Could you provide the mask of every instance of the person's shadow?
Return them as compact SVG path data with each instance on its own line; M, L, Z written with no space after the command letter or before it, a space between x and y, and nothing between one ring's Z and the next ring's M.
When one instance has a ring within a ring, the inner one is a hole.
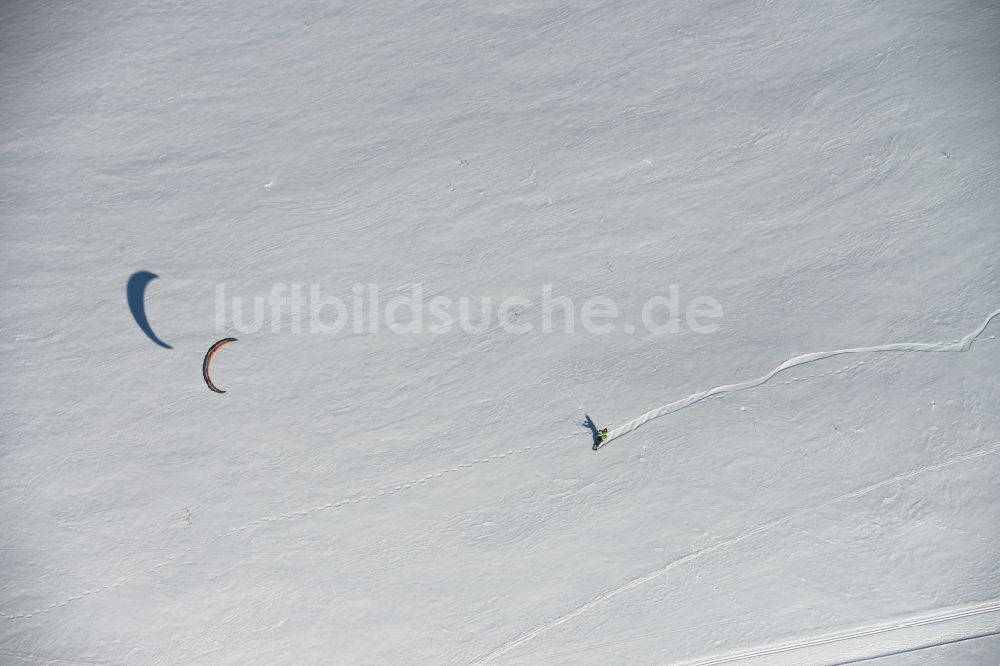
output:
M599 431L589 415L585 415L585 420L582 425L591 431L593 438L593 447L595 450L600 447L602 439Z

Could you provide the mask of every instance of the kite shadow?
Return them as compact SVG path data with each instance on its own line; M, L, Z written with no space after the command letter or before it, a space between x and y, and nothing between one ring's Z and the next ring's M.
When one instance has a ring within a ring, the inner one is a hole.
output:
M602 439L599 431L589 415L585 415L585 419L582 425L591 431L593 439L593 445L596 447L600 445L602 441Z
M148 321L145 310L145 294L146 288L150 282L159 276L147 271L138 271L130 276L126 286L126 293L128 306L133 317L138 326L149 339L163 348L172 349L171 345L164 342L154 333Z

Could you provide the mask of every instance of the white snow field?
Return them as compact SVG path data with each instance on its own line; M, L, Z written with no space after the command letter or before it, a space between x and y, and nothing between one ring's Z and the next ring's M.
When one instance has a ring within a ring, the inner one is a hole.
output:
M805 665L870 662L879 666L1000 664L1000 320L1000 136L1000 4L981 0L701 1L317 2L6 1L0 5L0 370L0 664L63 664ZM431 298L492 298L492 316L478 332L421 325L415 333L336 326L337 306L311 299L297 326L290 303L254 316L253 299L316 286L327 300L380 289L381 303L420 291L426 320ZM145 294L149 326L172 350L155 345L131 316L125 284L138 270L156 273ZM603 334L582 325L582 308L595 296L619 310ZM209 391L200 373L204 352L222 337L238 338L215 355L210 377L226 394ZM545 294L573 303L575 331L542 302ZM585 413L614 436L594 452ZM651 302L655 329L640 317Z

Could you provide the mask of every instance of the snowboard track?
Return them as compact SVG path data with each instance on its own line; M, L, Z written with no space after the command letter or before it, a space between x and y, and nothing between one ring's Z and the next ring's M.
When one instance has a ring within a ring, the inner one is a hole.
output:
M11 621L32 618L67 606L71 603L117 588L133 580L154 574L189 554L209 547L229 537L272 523L301 518L315 513L368 502L397 494L425 484L429 481L494 461L545 448L563 440L580 438L579 430L534 444L516 448L454 465L429 474L392 485L387 484L366 494L359 490L341 499L295 511L257 518L189 546L159 562L137 572L122 576L111 582L91 588L28 612L11 613L0 611L0 618ZM746 390L760 386L780 371L805 363L820 360L819 357L793 363L791 361L815 354L794 357L767 375L765 379L752 385L748 382L720 387L696 394L684 400L659 408L657 412L682 402L687 403L670 411L678 411L712 396L740 390ZM840 374L871 365L874 361L859 362L824 372L805 375L780 382L771 382L770 386L788 385L811 379ZM963 350L945 349L927 351L964 351L978 338L992 319L1000 314L999 308L990 315L977 330L965 338L947 345L943 342L926 345L949 347L962 343ZM709 548L715 549L741 541L759 532L762 527L752 532ZM891 352L914 351L895 345L889 345L884 348L863 348ZM846 353L858 353L857 349L821 352L823 358ZM616 437L624 433L623 428L648 416L648 413L610 432ZM671 568L698 555L694 553L666 566ZM630 429L635 429L655 416L641 421ZM790 519L797 514L791 514L781 521ZM609 595L615 597L622 589ZM670 412L663 411L658 417ZM740 387L721 390L733 386ZM627 584L630 589L635 585ZM694 400L690 398L701 396Z
M895 343L882 345L841 349L808 353L791 357L777 366L765 375L739 383L721 385L689 395L685 398L666 404L645 413L609 431L607 437L596 449L601 449L614 440L633 431L651 420L682 410L713 396L751 389L762 385L784 370L836 356L850 354L866 354L888 352L967 352L994 318L1000 315L1000 308L987 316L980 326L961 339L946 343Z

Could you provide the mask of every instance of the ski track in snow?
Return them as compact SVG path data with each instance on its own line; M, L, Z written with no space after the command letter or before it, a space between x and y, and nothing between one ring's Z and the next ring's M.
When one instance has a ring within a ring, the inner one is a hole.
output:
M836 660L828 663L846 664L943 645L959 641L1000 634L997 622L1000 617L1000 599L888 619L881 619L853 629L830 634L792 639L783 642L731 653L681 662L674 666L712 666L741 662L763 663L763 658L772 659L795 652L815 651L823 654L823 650L830 650L825 656ZM887 634L904 634L887 645ZM863 655L846 657L850 649ZM780 664L793 663L786 660L796 656L781 658ZM922 628L924 632L912 632Z
M231 536L268 524L307 516L311 514L380 499L423 485L432 480L480 465L543 448L563 440L582 437L581 431L574 431L533 445L525 446L462 463L416 478L364 494L360 490L345 498L295 511L257 518L188 547L139 572L120 577L113 582L92 588L29 612L12 613L0 612L0 618L11 620L27 619L65 607L71 603L114 589L132 580L153 574L192 552L204 549ZM902 348L916 345L888 345L881 348L864 348L815 353L794 357L767 375L765 379L724 386L694 394L688 398L660 408L612 431L607 442L627 431L622 430L633 423L633 430L649 420L670 412L663 410L675 405L681 405L669 411L678 411L714 395L759 387L780 371L805 363L840 354L856 353L862 350L896 352L914 351ZM869 365L875 361L861 361L824 372L805 375L780 382L772 382L770 386L788 385L799 382L843 373ZM990 321L1000 313L999 309L990 315L979 329L962 340L950 344L940 343L922 345L926 347L947 347L947 349L927 349L923 351L963 351L983 332ZM571 613L573 617L595 604L645 582L644 578L595 599ZM709 548L714 550L735 543L777 525L769 524L734 539ZM708 551L702 550L669 564L666 568L671 568ZM519 642L481 659L490 660L516 646ZM786 521L797 515L796 513L779 520ZM961 342L962 349L950 349ZM539 632L526 636L525 641L535 636ZM571 617L566 615L558 624ZM648 415L659 411L655 417ZM543 630L557 626L553 624Z
M816 352L798 355L788 359L763 376L743 382L723 385L692 394L685 398L661 406L609 431L606 439L598 448L602 448L615 439L633 431L649 421L684 409L715 395L735 392L755 388L767 382L777 374L787 369L839 355L887 352L966 352L985 330L991 321L1000 314L1000 308L990 314L977 329L960 339L949 343L899 343Z
M817 658L822 659L824 664L848 664L1000 634L1000 598L983 602L924 610L918 613L873 620L864 625L832 633L803 635L780 642L720 654L698 657L662 666L712 666L733 663L758 664L769 666L807 663L818 663ZM601 651L605 648L664 635L662 630L599 643L582 645L569 650L532 657L530 663L537 664L587 651ZM701 626L722 626L731 622L723 620ZM617 649L609 654L624 655ZM679 631L674 626L668 632Z
M471 663L478 665L489 663L541 635L628 591L660 577L689 562L714 553L780 527L802 516L838 503L863 496L883 487L904 481L928 472L934 471L1000 451L1000 442L991 446L907 471L859 489L842 494L818 504L797 510L778 518L768 521L737 535L691 552L663 566L598 595L585 603L558 617L523 633L487 654L476 659Z

